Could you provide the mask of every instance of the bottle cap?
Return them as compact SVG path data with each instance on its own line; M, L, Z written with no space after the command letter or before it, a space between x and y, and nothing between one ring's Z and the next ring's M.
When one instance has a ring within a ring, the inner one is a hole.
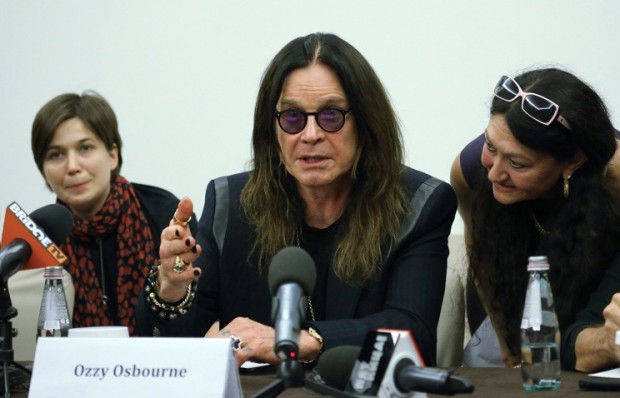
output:
M45 268L44 273L44 278L49 279L58 278L62 278L64 274L64 268L61 266L49 266Z
M547 256L530 256L528 260L529 260L527 268L528 271L542 271L547 270L549 269L549 265L548 261Z

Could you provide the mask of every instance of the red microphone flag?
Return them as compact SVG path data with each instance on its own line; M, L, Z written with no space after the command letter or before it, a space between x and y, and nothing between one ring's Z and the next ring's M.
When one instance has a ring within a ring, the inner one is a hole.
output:
M32 248L32 253L27 263L20 270L39 268L61 264L68 258L45 232L39 227L17 203L13 202L6 208L1 247L5 246L16 238L24 239Z

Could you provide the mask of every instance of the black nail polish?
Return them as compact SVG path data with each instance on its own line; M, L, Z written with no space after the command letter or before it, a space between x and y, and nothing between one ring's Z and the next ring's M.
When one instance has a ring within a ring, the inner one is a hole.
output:
M197 253L197 247L195 246L194 247L193 246L191 250L193 253Z
M186 246L189 247L190 245L190 240L188 237L185 242Z

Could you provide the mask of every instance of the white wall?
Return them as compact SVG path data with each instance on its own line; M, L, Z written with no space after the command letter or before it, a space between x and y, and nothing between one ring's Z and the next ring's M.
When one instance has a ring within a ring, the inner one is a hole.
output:
M450 165L462 146L485 128L491 91L501 74L512 74L534 65L562 65L590 83L606 99L616 125L620 127L620 58L617 41L620 36L620 2L611 0L573 2L562 0L375 1L353 0L167 1L0 0L0 205L2 222L6 205L15 200L29 211L54 201L37 170L30 151L30 127L35 114L46 101L63 92L95 89L108 99L117 113L125 146L123 175L132 181L157 185L194 199L198 214L202 210L204 190L210 178L243 170L250 158L250 139L255 97L262 72L275 53L292 38L317 31L337 33L356 47L369 59L390 93L402 123L408 164L448 181ZM458 217L453 230L462 231L462 223Z

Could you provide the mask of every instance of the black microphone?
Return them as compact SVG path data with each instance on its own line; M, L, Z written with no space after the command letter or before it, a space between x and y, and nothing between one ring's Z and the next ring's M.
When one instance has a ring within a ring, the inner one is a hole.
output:
M71 231L73 224L73 218L70 211L66 208L60 205L54 204L50 204L36 210L31 213L26 222L30 229L23 228L16 233L23 235L14 238L0 250L0 286L4 286L10 277L20 270L22 266L27 265L34 251L45 252L49 249L35 239L31 239L34 244L30 243L25 239L29 231L36 230L41 236L46 234L38 229L40 229L46 232L50 239L55 242L60 242L64 241Z
M474 386L468 379L443 369L416 366L409 358L403 358L398 360L394 368L393 374L386 374L384 378L392 378L399 393L410 397L416 392L421 392L444 395L452 395L460 393L470 393L474 391ZM351 346L338 346L324 352L319 358L317 365L317 370L323 382L337 391L327 390L318 383L314 382L307 383L307 387L323 393L329 393L341 397L354 397L359 395L345 390L350 380L351 374L361 351L361 347Z
M73 227L73 216L69 209L64 206L56 204L49 204L33 211L29 215L32 221L33 221L44 230L54 243L58 245L64 242L69 235Z
M360 346L343 345L327 350L319 357L316 367L305 380L304 386L309 389L321 394L339 398L351 398L368 397L368 395L361 395L345 391L355 364L361 350Z
M326 384L339 390L344 390L350 378L353 368L361 350L361 347L357 346L343 345L327 350L319 357L316 369L323 380Z
M299 340L301 324L305 321L307 298L313 291L316 279L316 270L314 262L308 253L299 247L286 247L278 252L273 258L269 270L268 279L270 292L273 297L272 306L272 317L274 321L276 338L275 345L275 352L282 361L288 358L296 359L299 349Z
M459 393L472 393L474 390L474 385L467 379L457 375L450 371L435 368L415 366L409 358L404 358L397 363L394 370L394 383L397 389L402 392L423 392L435 394L452 395Z
M32 250L30 244L23 239L17 238L1 249L0 250L0 286L5 286L9 278L13 275L20 269L22 265L26 263L32 254Z

